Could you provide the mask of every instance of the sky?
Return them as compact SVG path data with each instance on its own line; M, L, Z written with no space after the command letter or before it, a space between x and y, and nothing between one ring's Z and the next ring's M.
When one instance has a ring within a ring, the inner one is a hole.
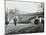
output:
M15 8L21 11L18 13L22 14L25 13L23 14L32 13L44 11L42 9L44 8L41 8L41 3L31 2L18 2L13 0L11 1L6 1L6 10L7 8L10 9L15 9Z

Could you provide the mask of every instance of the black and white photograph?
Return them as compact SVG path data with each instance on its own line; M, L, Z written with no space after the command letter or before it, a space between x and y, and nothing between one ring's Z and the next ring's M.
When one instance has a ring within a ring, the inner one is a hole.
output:
M10 0L6 0L6 4L5 7L6 5L5 14L5 35L14 34L19 34L32 33L43 33L44 31L44 2L40 2L30 1L20 1Z

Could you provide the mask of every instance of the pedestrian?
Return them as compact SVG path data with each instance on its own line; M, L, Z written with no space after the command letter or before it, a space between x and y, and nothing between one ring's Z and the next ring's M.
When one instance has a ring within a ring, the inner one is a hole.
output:
M14 23L16 27L16 22L17 20L18 19L14 18Z
M37 16L36 17L34 23L37 24L39 24L39 20Z
M4 23L7 25L10 23L7 21Z

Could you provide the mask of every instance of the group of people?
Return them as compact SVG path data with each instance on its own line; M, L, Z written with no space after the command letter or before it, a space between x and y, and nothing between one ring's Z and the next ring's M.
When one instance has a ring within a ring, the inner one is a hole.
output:
M36 24L43 23L44 25L44 18L40 17L38 18L36 18L34 22Z
M16 23L17 19L15 18L13 19L10 21L6 20L5 23L7 26L10 22L12 24L13 22L16 27Z
M35 24L39 24L39 22L44 24L44 19L36 17L35 21L34 22ZM16 25L17 20L18 19L14 18L10 21L6 20L5 23L7 25L10 23L14 23L15 27Z

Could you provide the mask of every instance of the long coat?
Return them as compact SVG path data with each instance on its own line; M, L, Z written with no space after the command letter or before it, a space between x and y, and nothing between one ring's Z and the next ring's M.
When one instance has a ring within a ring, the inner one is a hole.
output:
M15 17L14 22L15 26L16 24L17 19Z

